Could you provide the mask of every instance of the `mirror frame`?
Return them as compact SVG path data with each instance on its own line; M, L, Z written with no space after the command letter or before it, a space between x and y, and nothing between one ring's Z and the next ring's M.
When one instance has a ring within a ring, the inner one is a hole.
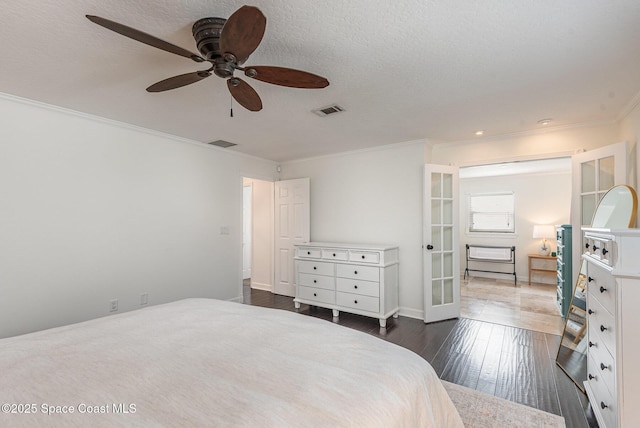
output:
M636 222L638 206L638 198L635 190L631 186L625 185L615 185L606 192L600 200L593 214L592 219L591 226L595 228L608 228L612 229L629 228L633 228ZM593 222L597 217L598 211L601 207L601 203L609 195L614 195L616 190L621 190L622 188L626 189L631 197L631 206L628 213L629 217L629 221L624 225L613 224L599 225L594 225ZM563 347L562 343L567 333L567 324L569 320L569 312L565 321L559 346L555 362L584 394L585 390L583 384L586 379L586 370L584 375L584 379L576 379L576 374L572 374L559 360L560 353ZM576 282L573 286L570 307L573 306L577 287L581 280L581 274L585 261L580 262L580 270L578 274ZM585 330L588 330L588 321L585 313ZM588 340L588 334L585 333L582 340ZM585 365L587 352L585 349Z

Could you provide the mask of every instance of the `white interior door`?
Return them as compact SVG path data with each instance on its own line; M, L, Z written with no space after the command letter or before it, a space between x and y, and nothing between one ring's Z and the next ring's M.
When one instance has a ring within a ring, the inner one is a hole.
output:
M616 184L628 184L628 163L627 159L628 145L625 141L572 156L572 190L571 223L573 227L572 239L573 253L573 284L575 284L578 275L583 245L581 226L590 226L593 215L600 200L607 191Z
M299 179L278 181L275 185L275 260L274 272L275 274L274 293L295 297L294 251L294 245L309 242L310 238L310 181L308 177Z
M431 322L460 317L460 284L458 224L459 220L458 211L458 167L427 164L424 172L423 218L424 322Z
M243 252L243 279L251 278L251 272L252 260L251 261L252 248L252 185L247 185L243 187L243 240L242 244Z

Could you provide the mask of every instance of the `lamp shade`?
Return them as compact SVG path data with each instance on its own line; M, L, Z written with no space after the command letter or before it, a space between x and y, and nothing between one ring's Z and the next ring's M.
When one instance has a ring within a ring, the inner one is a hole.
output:
M555 231L555 227L552 225L534 225L533 230L533 238L554 238L556 235Z

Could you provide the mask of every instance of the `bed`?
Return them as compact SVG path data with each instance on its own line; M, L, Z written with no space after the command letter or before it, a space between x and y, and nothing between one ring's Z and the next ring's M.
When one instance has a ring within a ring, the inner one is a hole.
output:
M322 320L290 312L210 299L187 299L175 302L34 333L0 340L0 404L0 426L127 426L224 427L241 426L278 427L292 426L411 427L463 427L460 417L432 367L415 353L375 337Z

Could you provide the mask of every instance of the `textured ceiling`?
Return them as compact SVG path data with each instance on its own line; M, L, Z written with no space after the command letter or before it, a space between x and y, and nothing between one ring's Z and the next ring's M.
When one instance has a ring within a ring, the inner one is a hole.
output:
M206 68L202 64L144 45L91 23L84 15L93 14L128 25L195 52L190 26L200 17L227 17L245 3L233 1L175 0L142 1L122 0L24 0L3 3L0 31L0 92L80 111L203 142L221 139L239 144L231 149L265 158L282 161L426 138L440 141L471 140L475 131L482 128L487 136L534 130L539 119L554 118L553 127L614 120L631 108L640 89L640 2L636 0L548 0L526 1L500 0L398 0L394 1L340 0L251 1L267 16L267 29L262 43L245 64L250 65L277 65L310 71L328 78L330 87L318 90L291 89L246 79L261 96L264 109L254 114L234 104L234 118L228 117L231 98L223 80L214 76L189 86L161 93L146 93L146 86L168 77ZM347 111L321 119L310 110L336 103Z

